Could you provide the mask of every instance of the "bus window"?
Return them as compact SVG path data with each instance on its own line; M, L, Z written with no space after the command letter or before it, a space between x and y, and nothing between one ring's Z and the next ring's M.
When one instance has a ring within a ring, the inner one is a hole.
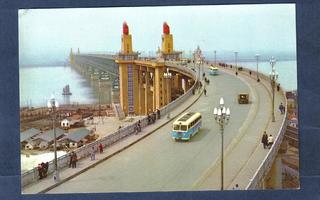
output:
M174 125L173 129L175 130L179 130L180 129L180 125Z
M183 131L187 131L187 126L185 125L181 125L181 130Z

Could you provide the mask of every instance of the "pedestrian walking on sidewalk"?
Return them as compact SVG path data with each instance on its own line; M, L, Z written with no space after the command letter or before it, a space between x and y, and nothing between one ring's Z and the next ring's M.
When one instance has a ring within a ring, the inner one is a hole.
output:
M95 149L96 148L92 147L91 152L91 160L95 160Z
M74 151L72 154L72 168L76 168L77 159L77 155Z
M207 96L207 92L205 88L204 87L204 92L205 96Z
M280 91L280 83L278 83L277 86L277 91Z
M266 132L267 131L264 131L261 142L263 143L264 150L265 149L266 149L268 145L268 136Z
M270 134L268 138L268 146L270 149L273 144L274 142L273 136Z
M282 103L279 105L279 109L282 115L283 114L285 113L285 108Z
M161 116L160 114L160 110L158 109L157 109L157 116L159 120ZM139 119L139 121L140 121L140 120Z
M72 151L69 156L69 168L73 167L72 166L72 162L73 154L75 152Z
M42 179L43 177L43 169L41 164L38 164L37 168L39 177L39 179Z
M99 147L100 154L101 153L103 153L103 146L100 142Z

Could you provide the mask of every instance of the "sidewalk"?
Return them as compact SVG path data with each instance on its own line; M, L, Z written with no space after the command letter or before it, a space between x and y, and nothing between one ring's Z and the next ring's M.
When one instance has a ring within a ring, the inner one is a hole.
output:
M171 118L167 120L167 116L163 116L155 122L155 123L145 127L136 135L132 135L120 141L109 147L105 148L103 153L96 153L95 160L91 160L89 155L87 158L82 159L77 162L77 168L64 168L60 169L60 182L56 183L53 179L53 175L52 174L45 178L35 183L29 184L22 188L22 194L28 194L45 193L50 190L57 186L62 184L67 181L88 170L94 167L100 163L117 154L151 134L155 131L171 121L182 113L194 103L199 99L202 94L202 89L200 93L196 92L196 94L192 96L180 105L171 111Z

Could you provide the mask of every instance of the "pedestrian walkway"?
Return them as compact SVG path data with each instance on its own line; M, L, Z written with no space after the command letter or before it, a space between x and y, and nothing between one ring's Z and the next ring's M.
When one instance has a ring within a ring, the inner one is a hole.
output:
M194 103L199 99L202 94L202 89L201 92L194 95L189 98L184 102L173 110L172 110L170 114L172 118L168 119L167 116L162 116L161 119L156 120L155 123L150 125L143 128L142 131L135 135L132 135L116 143L111 146L104 149L103 153L95 153L95 160L91 160L90 156L80 160L77 163L77 168L66 168L60 169L60 182L56 183L53 178L53 175L50 175L46 178L34 183L27 185L21 189L23 194L28 194L45 193L55 187L94 167L100 163L117 154L149 135L169 122L182 113Z

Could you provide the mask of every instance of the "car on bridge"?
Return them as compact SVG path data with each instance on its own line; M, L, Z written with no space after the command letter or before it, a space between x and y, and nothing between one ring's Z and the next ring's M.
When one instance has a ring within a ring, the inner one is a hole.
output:
M193 136L198 133L200 128L201 128L202 123L201 114L198 112L187 112L178 118L173 124L173 129L171 133L173 139L177 141L178 140L190 140L192 136Z
M249 94L247 93L242 93L238 94L238 103L241 104L248 104L249 102Z

